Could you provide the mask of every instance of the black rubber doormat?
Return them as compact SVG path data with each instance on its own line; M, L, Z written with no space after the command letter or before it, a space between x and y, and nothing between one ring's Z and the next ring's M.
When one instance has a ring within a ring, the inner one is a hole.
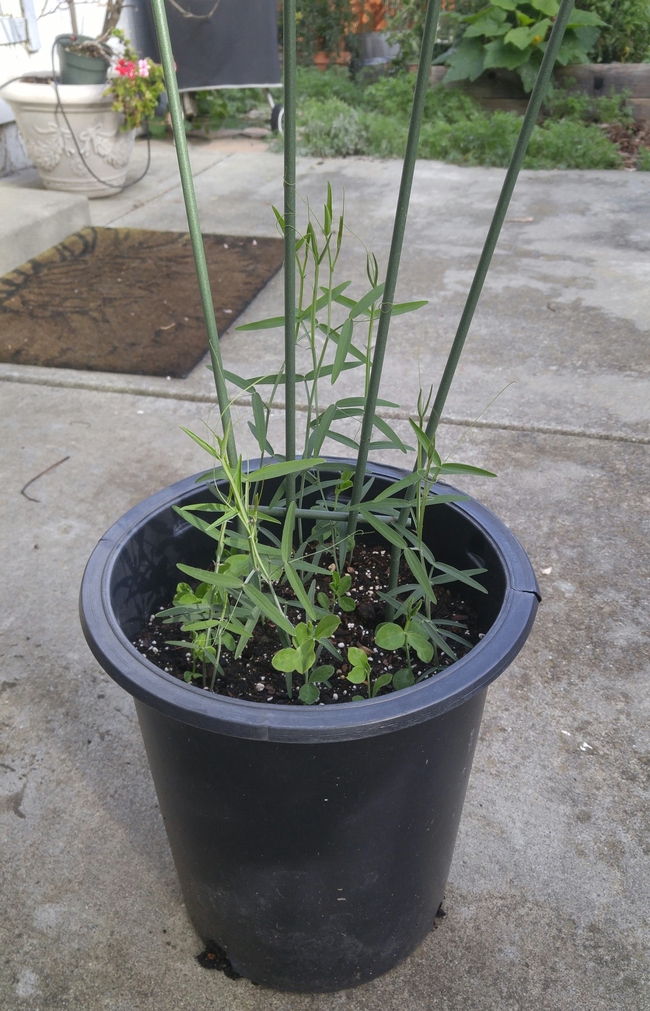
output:
M0 362L157 376L185 377L207 352L207 342L190 240L188 234L125 228L85 228L0 279ZM204 235L204 241L219 333L229 326L280 268L284 256L282 239Z

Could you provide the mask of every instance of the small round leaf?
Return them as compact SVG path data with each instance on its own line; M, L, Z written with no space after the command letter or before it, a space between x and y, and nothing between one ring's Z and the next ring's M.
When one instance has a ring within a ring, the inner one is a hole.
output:
M346 675L347 679L354 684L360 684L365 682L367 676L366 671L359 667L353 667L350 672Z
M312 684L308 683L301 686L299 692L299 697L302 702L309 705L315 703L319 698L319 690Z
M393 678L393 686L396 691L412 686L414 683L414 676L411 670L407 668L403 668L396 672Z
M377 626L375 634L375 641L380 648L390 650L394 650L403 646L405 641L405 634L403 629L395 623L390 622L386 622Z

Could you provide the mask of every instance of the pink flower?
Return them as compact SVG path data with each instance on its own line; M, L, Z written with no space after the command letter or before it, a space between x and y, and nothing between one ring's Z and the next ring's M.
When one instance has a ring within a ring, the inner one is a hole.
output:
M149 63L147 59L141 59L138 63L138 71L140 76L146 78L150 75L150 70Z
M130 79L134 79L136 75L135 65L132 61L127 61L122 57L117 63L114 70L121 76L127 77Z

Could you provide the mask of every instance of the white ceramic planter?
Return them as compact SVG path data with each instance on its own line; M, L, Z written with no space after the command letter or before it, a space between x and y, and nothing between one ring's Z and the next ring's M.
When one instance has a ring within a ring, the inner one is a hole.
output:
M12 108L30 158L38 169L45 188L73 192L91 197L102 197L117 193L124 184L135 133L119 130L124 118L111 109L112 97L103 95L107 85L59 85L58 92L68 123L57 105L57 93L53 84L16 81L3 88L2 96ZM84 159L98 180L87 170ZM83 157L79 156L77 145Z

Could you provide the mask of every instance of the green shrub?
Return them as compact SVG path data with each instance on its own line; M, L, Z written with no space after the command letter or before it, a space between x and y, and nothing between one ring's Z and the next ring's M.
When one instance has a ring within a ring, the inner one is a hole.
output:
M322 102L315 99L308 99L301 106L299 112L299 134L298 147L299 153L320 157L341 157L367 153L367 130L358 110L335 97Z
M309 67L298 66L297 70L296 89L297 102L301 103L309 99L318 99L322 101L335 97L352 105L362 104L362 90L351 80L346 68L335 66L322 71L313 66Z
M606 24L590 53L591 62L605 63L616 62L648 62L650 58L650 0L580 0L580 6L598 15Z
M650 171L650 149L644 147L640 147L638 153L636 168L640 171Z
M595 98L583 92L572 91L569 84L564 88L551 88L544 101L543 112L545 117L558 120L567 119L578 122L615 123L630 127L634 121L632 111L627 102L628 92L613 94Z
M533 133L525 161L524 167L534 169L611 169L622 168L623 163L617 148L596 125L577 123L567 119L558 121L547 121L544 125L536 127Z
M471 118L451 123L441 120L423 125L419 152L421 157L442 160L459 164L491 166L507 166L514 148L521 121L515 114L498 111L492 114L480 113Z

